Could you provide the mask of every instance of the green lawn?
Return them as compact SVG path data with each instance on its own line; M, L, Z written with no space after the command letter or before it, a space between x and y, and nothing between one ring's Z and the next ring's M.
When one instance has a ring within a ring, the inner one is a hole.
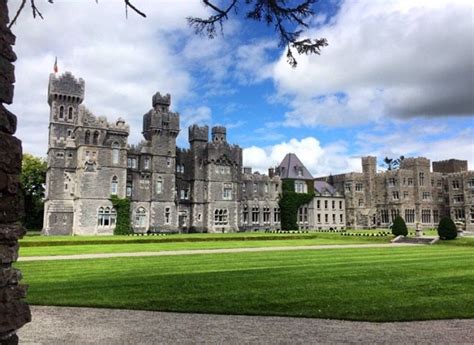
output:
M225 234L216 236L212 234L202 235L174 235L163 237L128 237L124 236L104 237L89 237L85 238L71 237L51 237L49 242L47 237L42 237L40 241L25 240L21 242L20 251L20 256L66 255L79 254L106 253L141 252L192 249L246 248L253 247L288 246L317 245L344 244L381 243L389 243L391 236L383 237L362 237L342 236L338 233L293 234L294 235L253 233L247 235ZM116 237L116 241L110 241Z
M430 246L351 249L335 249L307 251L193 255L162 257L121 258L92 260L21 262L15 265L23 271L24 282L30 285L27 299L30 304L119 308L187 312L265 315L282 315L356 320L387 321L415 320L474 317L474 253L470 241Z

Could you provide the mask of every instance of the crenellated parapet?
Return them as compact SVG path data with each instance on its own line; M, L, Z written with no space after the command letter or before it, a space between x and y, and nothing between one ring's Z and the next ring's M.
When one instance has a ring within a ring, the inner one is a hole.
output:
M50 74L48 92L48 102L51 106L53 100L66 101L80 104L84 100L85 84L84 80L82 78L76 79L70 72L66 72L60 75Z

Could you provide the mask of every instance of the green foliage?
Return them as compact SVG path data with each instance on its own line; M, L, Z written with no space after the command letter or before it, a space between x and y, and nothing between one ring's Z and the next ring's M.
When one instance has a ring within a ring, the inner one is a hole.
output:
M24 226L29 229L41 229L43 226L44 195L46 178L47 165L46 160L26 153L23 155L22 162L22 172L20 176L20 181L22 193L23 193L25 214L23 221Z
M393 222L392 229L392 233L394 236L398 236L402 235L403 236L407 236L408 234L408 230L405 222L402 217L398 215L399 216L396 216Z
M114 235L124 235L132 233L130 222L130 200L127 198L120 198L115 195L111 195L110 199L117 213L117 217L116 224L114 231Z
M289 179L283 181L282 186L282 193L280 197L279 203L281 215L281 230L294 230L298 228L297 221L297 216L298 208L304 204L308 204L314 197L314 188L311 181L306 182L308 186L307 190L310 192L306 193L296 193L294 190L294 180Z
M455 225L451 218L447 217L443 217L440 221L437 229L440 239L447 240L451 240L456 238L457 236L457 230Z

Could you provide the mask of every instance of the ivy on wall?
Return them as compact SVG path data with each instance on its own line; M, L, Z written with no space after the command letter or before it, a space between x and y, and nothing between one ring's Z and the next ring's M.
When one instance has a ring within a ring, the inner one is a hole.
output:
M114 235L124 235L132 233L130 225L130 200L127 198L120 198L115 195L111 195L110 199L117 213L116 225L114 231Z
M297 216L298 210L302 205L307 204L313 199L315 195L314 190L313 181L306 181L308 188L307 187L308 193L296 193L294 187L295 189L295 180L291 179L287 179L282 182L282 193L280 197L279 203L281 214L281 230L294 230L298 229L297 220Z

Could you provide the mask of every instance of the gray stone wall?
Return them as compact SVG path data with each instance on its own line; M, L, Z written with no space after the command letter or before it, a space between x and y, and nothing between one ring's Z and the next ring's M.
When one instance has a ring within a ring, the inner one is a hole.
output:
M22 277L20 271L12 267L12 263L17 260L19 246L18 241L27 231L18 223L22 215L23 207L19 189L19 178L21 171L22 150L20 141L14 136L17 121L16 116L7 110L3 104L11 104L13 100L14 82L14 67L12 63L17 59L11 46L15 44L15 37L7 27L9 21L7 0L0 0L0 7L0 265L0 343L15 344L19 342L15 331L31 320L31 315L28 305L22 300L26 295L27 286L18 284Z

